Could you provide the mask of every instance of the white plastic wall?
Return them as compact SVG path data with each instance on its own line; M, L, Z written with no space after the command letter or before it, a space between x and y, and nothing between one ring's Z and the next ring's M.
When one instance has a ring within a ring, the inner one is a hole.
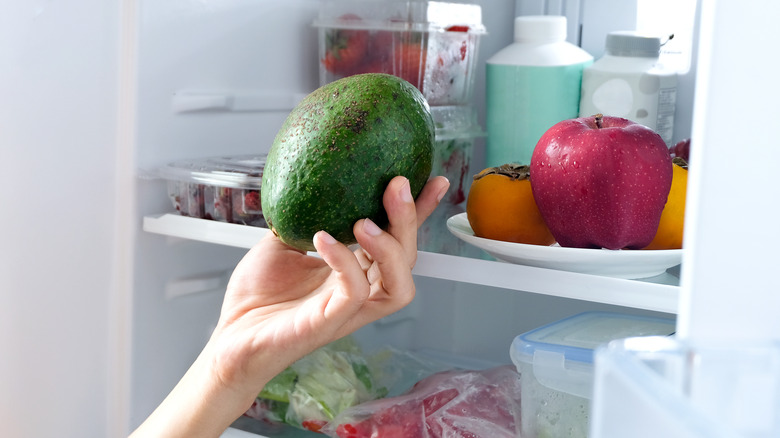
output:
M123 248L117 239L118 213L130 199L118 197L118 93L121 1L83 0L76 2L56 2L36 0L0 3L0 178L3 187L0 193L2 236L0 246L0 435L5 437L116 436L111 430L123 403L121 394L113 391L121 382L122 321L118 317L118 279L125 278L119 258Z

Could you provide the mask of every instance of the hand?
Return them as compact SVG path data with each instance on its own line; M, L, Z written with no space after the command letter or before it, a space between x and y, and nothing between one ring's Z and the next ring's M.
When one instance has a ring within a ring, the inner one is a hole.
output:
M215 363L220 379L228 386L251 384L255 396L268 379L302 356L331 341L402 308L414 298L415 288L411 273L417 258L416 230L433 210L448 186L447 180L437 178L428 183L415 204L410 193L408 180L397 176L388 185L383 199L389 220L388 232L383 232L370 220L362 219L355 224L353 230L360 247L353 252L322 230L314 236L314 244L320 257L309 256L284 244L271 234L250 250L234 271L227 291L220 320L214 335L219 361Z
M308 353L367 324L401 309L414 299L415 288L411 272L417 257L417 229L433 211L450 185L444 177L431 178L414 203L407 178L396 177L388 184L383 201L389 220L388 231L382 231L369 219L360 219L352 228L360 246L352 251L322 230L313 237L319 257L311 256L288 246L270 233L248 252L235 269L228 285L219 322L210 340L193 366L161 406L136 433L148 430L160 435L162 423L177 420L169 430L189 436L216 436L247 409L265 384L293 362Z

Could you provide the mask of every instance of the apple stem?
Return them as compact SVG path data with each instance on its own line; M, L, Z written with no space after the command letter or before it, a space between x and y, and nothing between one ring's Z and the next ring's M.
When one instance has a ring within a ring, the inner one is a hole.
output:
M595 121L597 128L601 129L602 127L602 123L603 115L600 113L593 116L595 117Z

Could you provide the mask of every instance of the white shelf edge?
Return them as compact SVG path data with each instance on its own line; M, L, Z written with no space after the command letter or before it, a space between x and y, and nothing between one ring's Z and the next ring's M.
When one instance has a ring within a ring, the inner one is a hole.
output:
M190 217L173 214L162 214L153 216L144 216L143 221L143 230L147 232L217 244L248 249L255 245L269 231L267 228L255 227Z
M678 286L635 280L607 277L485 260L475 259L435 253L419 252L418 260L413 273L429 277L522 291L566 298L675 314L677 310L679 290Z
M629 280L541 268L420 251L413 273L416 275L553 296L654 311L677 314L679 290L678 286L635 280ZM147 232L217 244L249 249L267 233L268 229L181 216L177 214L162 214L143 217L143 230Z
M233 427L230 427L224 431L220 436L220 438L268 438L264 435L261 435L241 430Z

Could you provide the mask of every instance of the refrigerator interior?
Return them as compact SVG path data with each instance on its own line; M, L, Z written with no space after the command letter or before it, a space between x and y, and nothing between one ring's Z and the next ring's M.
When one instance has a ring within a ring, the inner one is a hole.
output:
M170 161L197 157L267 152L277 129L295 103L319 84L315 29L311 24L320 4L318 0L201 2L178 0L169 2L141 1L137 10L135 144L134 156L139 174L135 196L139 217L144 217L144 231L134 235L133 266L131 381L129 428L134 428L157 406L199 352L214 326L230 271L259 235L248 229L237 244L232 237L208 239L206 225L195 224L192 231L181 231L189 225L165 224L158 215L173 212L163 181L154 177L154 170ZM623 280L478 261L497 271L496 277L483 275L471 280L461 273L479 269L467 258L448 259L435 254L422 254L416 273L417 295L411 306L359 331L355 336L367 348L385 345L432 355L472 368L510 363L508 352L513 337L525 331L586 310L610 310L629 313L667 316L676 312L678 270L649 281ZM487 34L481 38L474 101L484 127L484 60L511 41L514 12L525 13L570 14L574 39L583 38L583 46L598 56L606 31L636 26L636 8L615 8L615 1L559 2L480 1ZM680 78L675 138L689 137L694 68L689 69ZM594 20L590 27L582 21L601 11L622 11L609 20ZM478 139L471 173L480 169L484 143ZM228 237L236 228L231 227L224 232Z
M67 4L47 1L5 2L0 15L0 139L4 154L0 164L7 189L2 191L6 232L0 266L0 428L3 436L124 436L163 398L199 351L214 324L229 270L260 234L248 227L223 227L174 220L163 182L150 177L153 168L178 158L264 151L294 101L317 85L313 19L319 0L207 1L81 0ZM635 8L622 0L481 1L487 32L480 45L480 62L511 41L511 17L517 13L560 13L581 18L570 22L570 35L595 55L601 50L599 24L626 28L640 10L654 4L665 13L682 4L702 3L702 42L692 40L690 69L680 78L674 138L692 136L701 141L701 169L691 173L694 198L686 222L686 252L682 269L655 282L612 279L421 252L416 272L419 294L411 307L358 333L362 340L458 356L477 366L505 361L510 338L517 333L583 310L607 308L626 312L677 314L679 337L726 350L725 357L752 341L780 340L775 249L780 243L775 202L780 196L772 178L780 149L773 146L771 128L779 116L773 80L775 61L758 42L778 39L778 6L773 3L638 1ZM731 413L746 426L778 417L776 412L723 411L724 406L709 406L721 420ZM696 401L717 403L709 390L723 388L716 370L697 381ZM767 386L749 374L744 382L732 380L747 398ZM631 357L626 368L606 368L618 378L648 373ZM479 68L474 101L484 124L484 75ZM245 111L226 111L234 98L257 106ZM636 387L605 387L619 400ZM618 426L632 426L631 417L613 417ZM698 89L694 114L693 78ZM483 151L475 149L476 168ZM677 412L662 413L678 420Z

